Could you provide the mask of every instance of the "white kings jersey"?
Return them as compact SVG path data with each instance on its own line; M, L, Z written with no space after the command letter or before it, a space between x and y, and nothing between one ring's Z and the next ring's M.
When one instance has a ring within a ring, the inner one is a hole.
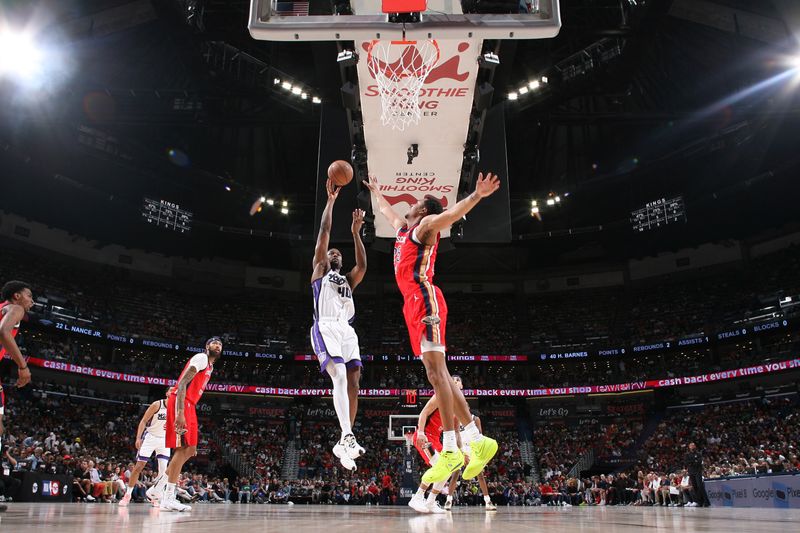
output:
M153 415L146 429L147 435L151 435L158 438L166 438L167 408L166 401L162 399L160 402L159 410Z
M314 299L314 321L330 321L334 320L351 322L355 315L355 308L351 289L345 276L331 270L322 277L312 282L312 288Z

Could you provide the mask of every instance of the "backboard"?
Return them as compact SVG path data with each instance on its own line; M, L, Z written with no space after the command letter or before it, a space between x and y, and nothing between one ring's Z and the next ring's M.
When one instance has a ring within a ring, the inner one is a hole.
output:
M352 15L334 15L332 9L335 4L349 3L337 0L301 1L251 0L249 28L252 37L259 40L290 41L365 41L373 39L535 39L552 38L558 34L561 24L558 0L530 0L508 1L508 13L475 13L471 6L477 3L473 0L427 0L427 10L421 13L419 22L402 24L390 21L389 15L383 12L381 0L349 0ZM503 4L502 0L484 3ZM466 14L462 9L462 5L468 10Z

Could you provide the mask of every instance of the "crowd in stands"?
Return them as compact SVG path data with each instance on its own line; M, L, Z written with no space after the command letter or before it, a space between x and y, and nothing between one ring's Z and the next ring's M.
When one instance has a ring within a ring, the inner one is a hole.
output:
M720 266L672 275L618 287L537 293L489 294L446 291L449 304L448 343L451 354L537 354L543 351L588 346L606 347L674 339L712 331L746 319L784 295L800 294L800 276L793 267L800 265L800 248L793 247L751 260L750 266ZM309 352L308 332L311 320L310 295L297 291L226 289L210 286L194 286L185 280L148 277L123 269L52 257L42 252L8 248L0 257L0 279L24 278L33 284L40 311L52 318L122 334L175 341L184 344L200 343L211 332L220 333L229 344L257 346L263 350L290 355ZM357 315L355 323L364 354L408 354L400 296L390 289L386 294L361 294L356 297Z
M778 398L708 406L700 409L671 411L662 421L655 432L642 446L641 464L648 470L673 473L685 467L683 460L686 444L694 442L703 449L705 457L705 473L707 477L773 473L800 469L800 456L797 449L800 444L800 407L794 399Z

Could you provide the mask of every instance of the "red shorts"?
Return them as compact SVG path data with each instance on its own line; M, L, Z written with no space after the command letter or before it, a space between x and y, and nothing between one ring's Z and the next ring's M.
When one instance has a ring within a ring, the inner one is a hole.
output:
M426 432L425 434L431 446L431 449L436 452L442 452L443 447L440 434L435 434ZM426 464L430 467L430 458L428 455L429 449L421 447L418 443L417 438L417 432L415 432L413 436L413 441L415 447Z
M422 356L421 343L424 339L436 344L446 346L445 337L447 314L447 305L440 289L430 284L425 284L420 290L406 295L403 310L404 315L409 334L412 351L417 357Z
M196 446L198 442L198 426L195 408L195 405L187 401L184 402L184 415L186 422L186 432L182 435L178 435L175 430L176 406L176 395L170 395L167 405L166 438L166 447L173 449L188 446Z

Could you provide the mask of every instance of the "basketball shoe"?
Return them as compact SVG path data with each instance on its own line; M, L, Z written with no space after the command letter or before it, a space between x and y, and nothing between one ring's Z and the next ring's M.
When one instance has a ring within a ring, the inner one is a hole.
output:
M356 470L356 464L354 460L349 456L348 451L346 447L342 442L338 442L333 448L333 452L336 457L339 458L340 462L345 469L352 471ZM354 437L352 441L355 441Z
M347 451L347 455L353 460L357 459L365 453L365 449L360 445L358 443L354 435L353 434L349 434L344 437L342 443Z
M464 463L464 458L463 453L459 450L453 451L444 451L440 452L439 460L422 475L422 483L429 484L445 481L449 478L452 473L462 467Z
M408 505L417 512L426 514L431 512L427 505L424 495L420 496L416 494L409 500Z
M448 512L440 506L436 500L437 499L427 500L426 505L428 509L431 514L441 514Z
M123 497L118 503L118 506L123 507L127 507L131 501L132 493L126 493Z
M498 449L498 444L496 440L482 435L481 438L470 443L471 453L471 458L470 462L465 469L462 475L463 479L467 480L475 478L484 469L486 465L494 456Z

